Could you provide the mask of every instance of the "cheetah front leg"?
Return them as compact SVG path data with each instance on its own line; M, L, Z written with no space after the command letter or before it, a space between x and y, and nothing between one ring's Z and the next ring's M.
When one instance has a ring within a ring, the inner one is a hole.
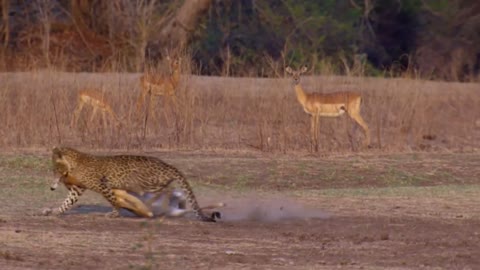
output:
M99 190L100 192L107 200L111 204L113 208L112 212L106 214L106 217L111 218L116 218L120 216L120 212L119 211L121 207L113 190L108 183L108 179L104 176L100 179L99 184Z
M79 197L82 195L85 190L85 188L78 187L78 186L71 185L67 187L69 191L67 197L61 206L55 209L49 208L43 210L42 213L44 215L58 215L62 214L68 210L77 202Z

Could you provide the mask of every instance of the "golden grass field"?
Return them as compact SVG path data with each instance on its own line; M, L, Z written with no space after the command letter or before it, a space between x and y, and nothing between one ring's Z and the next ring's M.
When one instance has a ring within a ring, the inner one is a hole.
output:
M476 269L480 263L478 252L480 248L480 85L473 83L449 83L418 80L325 76L305 76L301 82L305 90L323 92L349 90L361 92L363 97L362 115L371 128L373 149L362 147L363 132L346 117L320 119L320 152L312 153L310 142L310 120L296 100L291 80L286 78L270 79L184 76L178 94L179 103L177 109L159 99L154 115L148 115L146 123L143 112L137 113L135 106L139 91L139 74L39 72L0 73L0 150L0 269L375 269ZM90 192L81 197L76 208L59 217L40 216L41 208L59 206L66 197L66 189L50 191L49 184L52 179L50 156L51 147L61 144L72 146L87 152L102 154L130 153L156 156L180 169L191 182L201 205L222 201L228 205L221 210L223 219L214 224L201 223L192 217L147 220L129 215L116 219L107 219L104 214L112 209L100 195ZM78 90L86 87L104 87L107 100L122 122L120 126L102 122L100 115L92 121L87 120L92 110L83 111L78 126L70 127Z
M176 108L161 98L154 102L155 113L147 118L146 127L143 111L137 113L135 105L139 92L139 75L133 74L106 73L102 74L40 71L23 73L2 73L0 77L2 84L0 118L5 127L1 129L0 148L47 148L60 144L97 149L128 149L253 150L282 153L295 152L308 152L310 148L310 120L296 100L291 80L286 78L272 79L183 76L178 95L179 104ZM363 96L362 115L370 127L373 146L383 151L439 150L472 152L479 148L480 128L480 104L479 83L451 83L404 79L394 79L323 76L306 77L301 82L307 92L359 91ZM363 137L361 129L346 116L335 118L320 118L320 145L322 153L360 151L364 150L359 143ZM84 87L105 89L105 98L122 121L121 127L102 123L100 114L90 122L91 108L85 108L76 128L69 127L76 104L76 93Z

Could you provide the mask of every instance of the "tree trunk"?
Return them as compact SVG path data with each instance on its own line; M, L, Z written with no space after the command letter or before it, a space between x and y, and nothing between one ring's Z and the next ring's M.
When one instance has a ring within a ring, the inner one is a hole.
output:
M194 32L197 27L201 17L206 12L207 12L213 0L185 0L183 4L173 18L169 20L161 31L157 39L159 48L179 50L183 49L187 44L192 32Z
M3 29L1 29L3 33L0 34L3 36L3 45L5 49L8 45L10 36L9 17L9 8L10 4L9 0L2 0L1 7L0 5L2 16L2 23Z

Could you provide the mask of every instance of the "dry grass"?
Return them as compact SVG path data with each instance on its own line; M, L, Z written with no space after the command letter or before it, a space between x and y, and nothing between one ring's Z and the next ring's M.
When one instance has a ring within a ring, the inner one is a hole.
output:
M211 150L222 149L244 150L249 149L280 153L310 150L309 134L310 120L296 100L290 79L271 79L183 76L178 95L179 104L176 108L161 98L157 99L155 115L150 115L144 130L144 117L136 112L135 103L139 94L139 74L121 73L69 73L50 71L0 73L1 88L0 95L0 122L4 124L0 132L0 148L17 148L48 147L59 144L89 148L146 149L158 148ZM329 92L343 90L360 91L363 96L362 114L370 127L373 144L386 151L413 150L452 150L475 151L480 147L480 102L479 85L471 83L448 83L417 80L327 76L305 76L301 82L306 91ZM322 152L343 152L363 150L360 145L363 134L347 116L337 118L320 118L320 147ZM100 116L90 123L88 119L91 109L83 110L78 126L74 129L69 127L76 101L77 91L84 87L104 87L110 104L122 121L122 126L117 127L111 123L103 123Z

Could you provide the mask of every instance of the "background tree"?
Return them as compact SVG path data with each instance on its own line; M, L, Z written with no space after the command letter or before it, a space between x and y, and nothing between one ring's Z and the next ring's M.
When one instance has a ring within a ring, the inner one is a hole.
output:
M203 0L119 0L113 1L91 0L35 0L50 7L47 15L39 5L31 5L30 1L18 0L2 0L0 36L4 46L3 67L11 69L51 64L69 70L86 70L141 71L158 63L167 52L175 54L174 50L190 52L201 74L245 76L283 76L283 67L288 64L296 65L307 64L314 68L314 72L354 75L373 75L386 74L397 76L409 71L426 78L463 81L476 80L480 71L480 24L480 3L475 0L438 1L434 0L306 0L301 2L293 0L225 0L221 1Z

